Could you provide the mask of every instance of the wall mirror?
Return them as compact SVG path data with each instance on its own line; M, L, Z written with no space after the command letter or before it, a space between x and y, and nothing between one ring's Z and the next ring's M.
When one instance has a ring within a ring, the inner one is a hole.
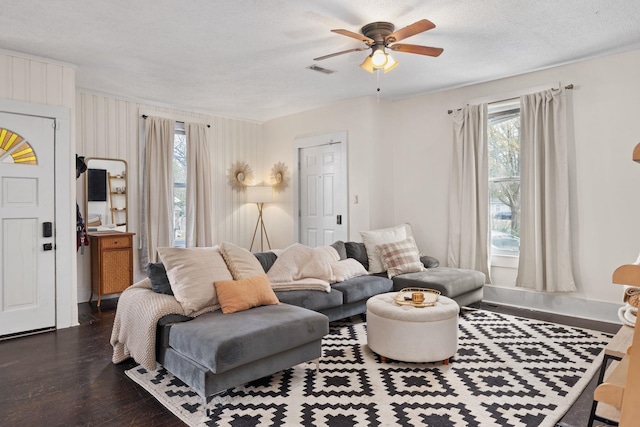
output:
M126 161L118 159L102 158L86 158L87 171L85 173L85 222L87 231L119 231L124 232L128 231L128 174Z

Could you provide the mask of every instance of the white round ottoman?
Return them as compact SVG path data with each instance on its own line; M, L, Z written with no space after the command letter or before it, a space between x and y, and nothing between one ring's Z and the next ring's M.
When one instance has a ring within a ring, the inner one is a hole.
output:
M385 362L387 358L409 362L427 362L442 361L446 365L457 350L458 334L458 320L459 306L455 301L441 295L434 306L420 308L407 305L399 305L394 302L395 292L375 295L367 301L367 341L371 350L381 356L381 360Z

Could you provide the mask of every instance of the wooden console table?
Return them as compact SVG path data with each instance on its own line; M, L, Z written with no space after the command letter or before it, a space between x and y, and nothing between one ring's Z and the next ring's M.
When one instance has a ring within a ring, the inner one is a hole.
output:
M133 237L135 233L107 231L88 232L90 242L91 264L91 276L92 290L89 302L91 302L94 293L98 295L97 304L100 308L102 295L120 293L133 283Z

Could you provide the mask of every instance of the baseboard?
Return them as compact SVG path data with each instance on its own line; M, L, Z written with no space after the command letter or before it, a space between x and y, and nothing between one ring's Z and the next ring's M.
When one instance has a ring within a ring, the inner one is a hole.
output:
M485 284L483 301L485 302L535 310L568 316L618 324L621 323L617 315L618 309L622 306L622 302L618 304L610 302L591 300L565 295L560 295L535 292L525 290L500 287Z

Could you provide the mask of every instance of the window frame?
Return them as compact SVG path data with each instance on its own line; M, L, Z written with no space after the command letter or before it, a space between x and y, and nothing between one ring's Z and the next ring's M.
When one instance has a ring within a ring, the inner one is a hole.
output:
M488 105L487 124L487 144L488 142L488 133L489 129L492 125L491 121L497 117L514 116L520 116L521 112L519 97L512 99L499 102ZM491 252L491 244L493 236L492 215L491 206L489 206L489 215L488 219L489 225L489 235L490 265L493 267L501 267L517 269L519 260L520 253L514 254L495 254ZM488 176L488 185L499 180L520 180L520 173L518 176L508 177L498 177L492 178ZM489 195L490 203L493 198Z

